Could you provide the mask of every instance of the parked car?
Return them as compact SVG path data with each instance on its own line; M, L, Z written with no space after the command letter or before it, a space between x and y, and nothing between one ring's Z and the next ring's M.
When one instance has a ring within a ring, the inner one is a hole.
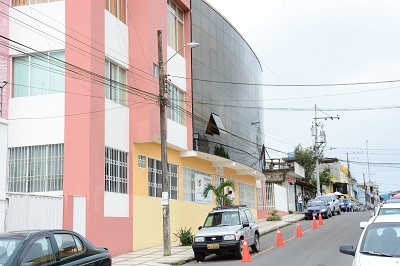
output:
M336 215L334 214L336 213L340 215L341 213L341 211L339 205L339 201L336 197L336 196L332 194L328 194L326 195L318 196L314 199L323 199L327 201L330 205L331 213L332 211L332 216Z
M192 249L193 249L196 261L200 262L204 261L206 255L213 254L220 255L226 253L233 253L237 259L242 259L242 244L245 237L248 244L254 252L259 252L260 248L260 238L259 228L249 208L244 205L239 206L232 206L216 207L209 213L203 225L199 227L199 231L194 235Z
M382 215L373 217L373 221L370 222L363 231L357 246L354 249L353 245L348 244L340 246L339 250L341 253L354 256L353 265L365 266L374 265L372 266L381 265L397 265L400 254L400 215L396 214L391 215Z
M305 219L311 219L314 217L318 218L318 217L320 213L323 218L327 219L332 215L330 207L330 205L326 200L322 199L311 199L307 204L307 209L304 214L305 214Z
M346 210L344 204L344 198L339 198L339 206L342 212L346 212ZM353 210L352 200L348 199L347 198L348 202L348 212L354 211Z
M360 222L360 228L363 229L368 225L368 224L373 222L376 216L387 215L400 215L400 203L388 203L386 204L380 204L378 205L373 213L371 213L371 217L368 222Z
M28 231L8 232L0 233L0 265L5 266L17 266L21 265L25 266L44 265L85 265L108 266L112 264L112 259L110 254L106 248L97 248L85 238L79 234L75 232L67 230L42 230L40 231Z

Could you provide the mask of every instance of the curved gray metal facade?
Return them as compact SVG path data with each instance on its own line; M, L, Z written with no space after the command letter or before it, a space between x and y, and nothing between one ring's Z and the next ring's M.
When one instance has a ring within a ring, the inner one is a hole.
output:
M263 95L261 86L246 84L262 84L262 70L259 60L249 45L230 23L207 3L201 0L191 0L192 32L192 40L200 43L200 47L192 50L192 78L193 100L193 129L194 135L199 137L194 142L197 150L213 154L227 154L231 160L250 166L258 170L262 170L261 155L263 120L263 113L262 104ZM221 130L221 123L225 130Z

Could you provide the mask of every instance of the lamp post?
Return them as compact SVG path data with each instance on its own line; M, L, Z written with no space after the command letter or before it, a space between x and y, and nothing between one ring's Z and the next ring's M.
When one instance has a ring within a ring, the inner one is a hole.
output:
M170 220L169 197L169 184L168 171L167 148L166 119L166 111L168 100L165 96L166 89L165 86L165 82L164 65L173 57L183 49L187 46L193 48L199 46L199 43L191 42L183 46L164 63L163 61L162 44L162 31L158 29L157 33L158 37L158 48L159 86L159 93L160 115L160 130L161 152L162 180L162 194L163 216L163 246L164 256L171 256L170 225Z

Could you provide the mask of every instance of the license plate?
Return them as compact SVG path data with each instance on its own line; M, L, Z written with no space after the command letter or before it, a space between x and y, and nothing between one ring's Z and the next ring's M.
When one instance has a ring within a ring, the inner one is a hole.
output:
M207 249L219 249L219 244L207 244Z
M317 216L317 213L312 213L313 216Z

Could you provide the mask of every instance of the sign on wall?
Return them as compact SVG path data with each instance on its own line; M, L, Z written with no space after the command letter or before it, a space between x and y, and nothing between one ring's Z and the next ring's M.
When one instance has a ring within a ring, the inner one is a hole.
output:
M195 176L195 202L200 203L206 203L211 204L212 200L211 196L212 192L211 191L209 192L207 197L205 198L203 197L203 193L204 189L207 185L211 183L211 177L206 176L196 173Z

